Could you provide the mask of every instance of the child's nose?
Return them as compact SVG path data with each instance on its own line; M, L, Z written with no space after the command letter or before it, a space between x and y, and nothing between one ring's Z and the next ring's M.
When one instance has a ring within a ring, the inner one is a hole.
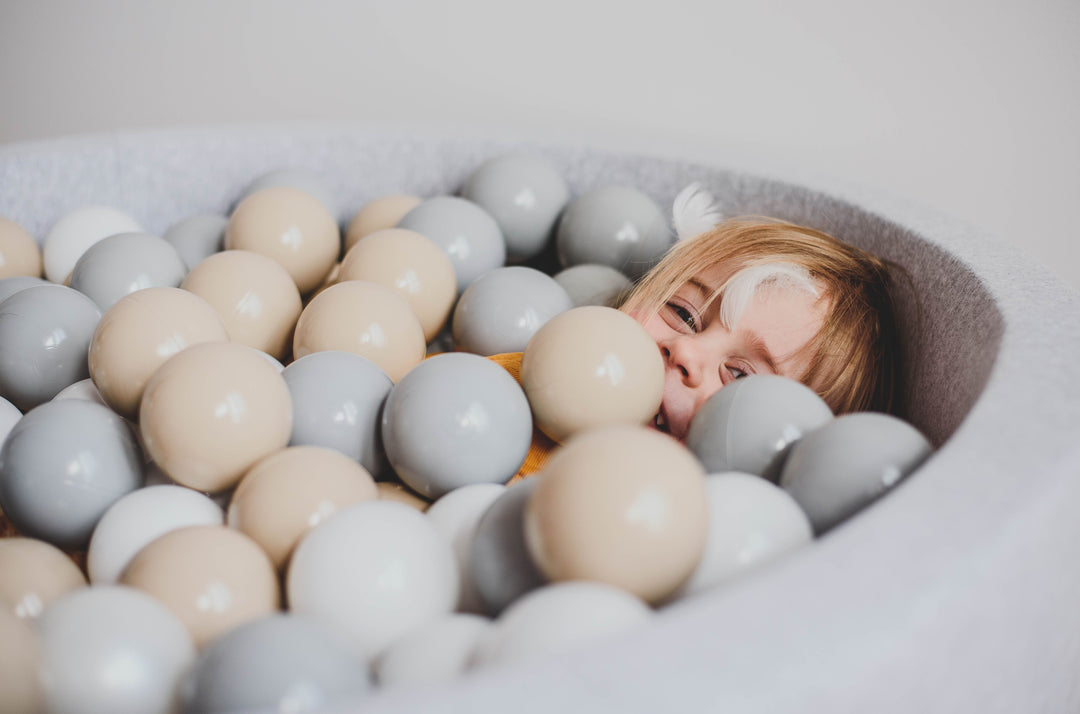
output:
M670 341L661 346L661 352L668 367L676 369L680 372L683 384L689 388L696 389L702 386L707 380L708 371L704 362L704 353L688 338L681 337Z

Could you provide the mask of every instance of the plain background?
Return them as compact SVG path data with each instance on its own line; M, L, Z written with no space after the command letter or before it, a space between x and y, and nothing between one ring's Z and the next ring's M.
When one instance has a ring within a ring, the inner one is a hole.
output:
M567 142L729 166L812 174L866 186L936 209L1015 246L1080 288L1080 244L1072 215L1080 194L1080 6L1077 0L911 0L885 3L862 0L669 0L662 2L440 0L225 0L210 2L0 0L0 143L99 131L303 120L355 120L480 135Z

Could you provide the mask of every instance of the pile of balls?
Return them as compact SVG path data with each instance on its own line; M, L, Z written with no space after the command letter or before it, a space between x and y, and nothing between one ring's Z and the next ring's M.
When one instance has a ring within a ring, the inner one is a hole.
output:
M835 417L811 389L779 377L748 377L722 389L698 412L685 445L647 427L660 405L663 367L656 345L639 324L610 305L672 245L661 207L634 187L600 186L573 198L560 173L540 155L506 154L477 167L456 196L385 196L368 202L341 231L333 201L310 173L285 169L256 179L227 216L199 215L180 221L158 238L118 209L98 206L76 210L57 221L40 244L12 221L0 217L0 503L13 535L0 541L0 711L220 712L265 708L300 711L360 701L376 688L445 682L475 670L558 652L638 626L666 606L722 585L811 541L881 495L926 459L931 447L913 427L881 413ZM559 445L540 474L514 477L540 437ZM518 376L488 356L523 352Z

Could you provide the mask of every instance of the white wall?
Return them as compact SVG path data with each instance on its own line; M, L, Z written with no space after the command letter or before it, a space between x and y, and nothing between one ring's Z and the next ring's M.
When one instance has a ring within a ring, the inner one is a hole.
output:
M367 0L175 2L123 1L0 0L0 142L113 129L300 119L343 119L458 127L460 131L559 140L705 161L813 172L877 188L964 219L1020 247L1080 288L1080 241L1071 212L1080 192L1080 4L1074 0L910 0L884 3L861 0L669 0L661 2Z

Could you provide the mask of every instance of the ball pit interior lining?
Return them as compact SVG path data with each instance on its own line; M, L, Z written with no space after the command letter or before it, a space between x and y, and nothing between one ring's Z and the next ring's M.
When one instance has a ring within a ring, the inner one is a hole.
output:
M908 383L905 415L940 448L918 473L877 504L795 556L709 596L672 607L649 626L557 660L476 675L446 690L381 693L372 700L370 711L575 710L732 710L745 712L1075 711L1080 704L1073 682L1080 658L1075 641L1080 527L1071 507L1080 497L1080 362L1080 296L1010 249L965 226L868 190L814 177L780 180L682 162L556 146L531 146L561 167L573 193L608 182L633 185L667 206L684 185L698 179L717 195L728 213L758 213L809 223L898 262L912 275L912 292L897 291ZM342 223L368 199L402 190L425 196L453 192L481 161L517 145L500 142L405 135L353 126L321 125L163 131L82 137L0 147L0 211L40 239L60 214L85 204L106 204L128 211L158 236L177 219L202 211L225 213L254 177L285 165L317 171L338 201ZM913 295L921 305L920 320L914 320Z

